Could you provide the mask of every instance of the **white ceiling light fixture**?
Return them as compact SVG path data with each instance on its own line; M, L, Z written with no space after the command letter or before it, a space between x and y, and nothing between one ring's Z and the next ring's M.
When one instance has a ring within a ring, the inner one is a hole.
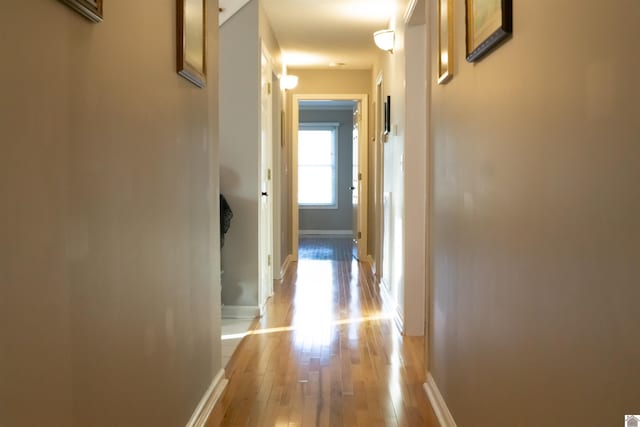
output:
M290 90L296 88L298 84L299 79L298 76L294 75L283 75L280 80L280 85L282 89L286 90Z
M377 31L373 34L374 41L377 47L388 52L393 53L393 51L395 40L395 34L394 30L390 29L385 29Z

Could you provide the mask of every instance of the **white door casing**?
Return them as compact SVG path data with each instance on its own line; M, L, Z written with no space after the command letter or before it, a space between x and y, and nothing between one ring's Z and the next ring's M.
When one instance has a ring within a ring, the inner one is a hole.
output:
M383 244L384 228L383 192L384 174L384 151L383 146L386 137L383 133L383 80L381 72L376 79L375 121L374 148L373 152L374 156L374 193L375 228L374 243L374 266L376 280L380 282L383 274L384 256L384 248Z
M260 201L259 228L259 269L258 304L262 315L267 300L273 293L272 271L273 267L272 259L273 237L273 210L272 196L273 192L272 169L272 147L273 143L272 120L272 98L273 94L272 79L272 68L270 56L263 45L261 64L261 124L260 157L260 192L258 196Z
M359 195L360 191L359 160L359 130L360 122L359 114L360 107L357 103L353 110L352 151L352 180L350 189L352 196L352 213L353 217L352 224L353 239L355 243L357 251L356 251L358 259L362 259L360 240L361 232L358 226L359 222Z

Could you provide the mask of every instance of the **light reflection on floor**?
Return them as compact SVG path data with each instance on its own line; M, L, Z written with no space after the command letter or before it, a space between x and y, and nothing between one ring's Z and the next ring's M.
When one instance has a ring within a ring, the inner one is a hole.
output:
M383 320L389 320L393 318L392 313L380 313L379 315L338 320L329 322L327 326L332 327L344 325L348 325L353 328L357 332L358 325L367 322L375 322ZM294 326L286 326L288 327L262 328L240 333L223 335L221 340L229 340L238 338L242 338L249 335L256 335L269 334L283 332L299 332L302 328Z
M351 239L305 239L306 243L301 240L296 283L293 301L295 307L290 327L261 328L245 332L223 336L222 340L237 339L249 335L258 335L285 332L293 332L293 343L298 349L315 345L325 346L330 344L339 326L347 326L348 340L358 340L360 324L364 323L392 319L391 313L378 312L372 315L362 316L359 282L360 276L360 266L356 258L352 258ZM336 303L339 299L336 294L341 292L348 301L348 310L340 310ZM339 275L347 276L348 289L338 289ZM343 261L350 260L348 264Z
M296 346L303 346L307 343L314 341L321 345L329 344L331 338L333 314L334 309L332 295L332 291L335 274L332 261L318 260L300 260L298 264L296 289L294 299L295 312L292 321L292 326L295 331L294 342Z
M301 254L282 282L275 286L275 295L267 305L265 316L255 324L255 330L224 338L231 339L245 336L239 357L233 359L229 367L230 387L236 393L231 397L221 426L250 425L323 425L331 426L382 425L433 426L437 425L426 411L427 405L423 389L423 361L419 355L424 343L411 337L402 337L394 321L395 310L385 313L377 285L368 265L353 259L350 239L315 239L310 242L300 242Z

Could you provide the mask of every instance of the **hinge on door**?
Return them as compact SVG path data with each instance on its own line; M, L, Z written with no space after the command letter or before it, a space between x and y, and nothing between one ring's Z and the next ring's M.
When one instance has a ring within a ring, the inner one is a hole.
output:
M267 179L270 180L271 180L271 169L267 169Z
M271 255L268 255L267 260L268 267L269 266L271 266Z
M360 180L361 182L362 178L362 173L359 173L358 176L358 180Z
M359 231L357 234L357 238L360 239L362 238L362 233Z
M267 84L267 94L269 94L270 96L271 92L271 84L269 81Z

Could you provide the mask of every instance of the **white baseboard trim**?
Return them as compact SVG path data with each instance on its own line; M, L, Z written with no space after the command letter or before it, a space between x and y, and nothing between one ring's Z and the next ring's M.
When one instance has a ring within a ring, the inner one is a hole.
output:
M221 306L221 314L223 319L253 319L260 315L260 308L257 306L244 306L226 305Z
M274 295L273 292L268 296L266 298L260 306L259 311L259 317L262 317L266 312L266 307L269 300Z
M373 259L371 255L369 253L366 257L366 262L371 266L372 270L372 271L375 275L375 264Z
M353 236L353 230L299 230L299 235L306 235L327 236Z
M386 281L383 277L379 285L383 306L383 310L387 313L393 314L393 319L396 326L401 334L405 333L404 332L404 323L402 314L400 311L400 307L391 294L387 285Z
M379 285L380 289L380 293L383 304L383 306L386 311L396 313L397 309L397 304L395 300L391 296L389 287L385 278L381 278Z
M225 377L225 373L224 369L221 369L213 380L211 384L203 396L186 426L187 427L204 427L215 405L222 395L222 394L228 383L228 381Z
M449 410L430 372L427 376L427 381L423 386L423 387L434 410L436 416L441 427L457 427L452 415Z
M284 278L287 271L291 262L292 262L292 257L289 253L282 264L280 271L280 274L282 278Z

